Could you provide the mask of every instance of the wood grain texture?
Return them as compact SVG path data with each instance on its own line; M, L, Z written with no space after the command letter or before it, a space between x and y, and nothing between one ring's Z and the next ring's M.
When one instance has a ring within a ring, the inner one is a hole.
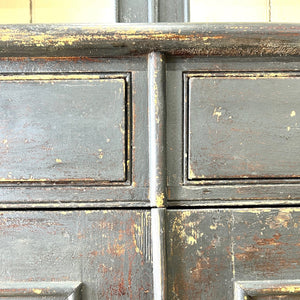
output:
M150 236L150 211L146 210L90 211L39 211L15 212L1 211L0 216L0 259L1 263L0 278L1 282L27 282L29 286L33 286L34 282L45 281L65 282L72 281L79 281L83 282L82 299L92 300L101 299L152 299L152 274Z
M168 210L168 244L167 248L168 258L168 272L169 286L168 299L212 299L229 300L234 299L234 281L254 281L259 282L255 287L263 286L265 280L276 280L277 288L281 290L281 295L296 295L297 289L292 291L287 288L293 284L289 280L299 280L300 270L298 262L300 258L299 241L300 212L298 208L266 209L238 209L226 210L222 209L208 210ZM272 296L272 289L269 289L269 294L257 293L258 299L266 299L262 296Z

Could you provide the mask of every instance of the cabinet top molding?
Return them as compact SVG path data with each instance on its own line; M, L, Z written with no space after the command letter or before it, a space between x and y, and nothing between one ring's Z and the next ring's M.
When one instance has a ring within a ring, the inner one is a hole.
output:
M199 56L300 56L300 24L254 23L209 24L197 23L189 23L123 24L119 23L111 25L51 25L47 24L21 25L0 25L0 57L53 57L76 56L99 57L109 57L145 54L154 51L160 51L168 55Z

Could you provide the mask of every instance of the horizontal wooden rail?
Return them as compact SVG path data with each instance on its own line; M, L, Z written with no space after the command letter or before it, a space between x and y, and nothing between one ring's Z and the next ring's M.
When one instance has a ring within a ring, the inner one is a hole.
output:
M159 51L168 55L230 56L300 56L300 24L206 24L179 24L161 23L159 24L129 24L95 25L4 25L0 27L0 57L49 56L73 56L106 57L122 56L143 54L155 51Z

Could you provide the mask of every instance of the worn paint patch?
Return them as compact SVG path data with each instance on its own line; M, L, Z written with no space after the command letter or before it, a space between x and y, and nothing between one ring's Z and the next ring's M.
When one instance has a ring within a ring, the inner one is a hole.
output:
M291 117L295 117L296 116L296 112L293 110L290 114Z
M197 243L197 240L192 236L187 236L187 242L189 245L193 245Z
M164 207L164 203L165 197L164 193L160 193L162 194L156 196L156 203L157 207Z
M101 160L103 157L103 153L102 149L98 149L99 154L98 152L98 156Z
M223 108L221 107L217 107L219 108L214 108L214 112L213 112L212 116L216 116L217 117L217 121L218 123L221 116L222 116L222 112L220 110Z
M42 293L42 290L40 289L32 289L32 290L35 294L39 294L38 295Z

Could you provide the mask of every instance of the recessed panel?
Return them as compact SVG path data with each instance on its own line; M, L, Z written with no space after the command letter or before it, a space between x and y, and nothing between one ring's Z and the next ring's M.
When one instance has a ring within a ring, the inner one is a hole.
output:
M275 73L237 73L193 74L187 75L186 86L187 103L185 107L186 115L186 176L187 180L224 179L299 178L300 174L300 133L299 126L300 104L299 100L300 82L297 74Z
M0 77L0 150L1 157L0 166L0 182L94 182L102 183L123 182L127 181L128 153L128 115L129 109L127 101L128 88L126 74L108 76L94 75L75 75L60 75L4 76Z

